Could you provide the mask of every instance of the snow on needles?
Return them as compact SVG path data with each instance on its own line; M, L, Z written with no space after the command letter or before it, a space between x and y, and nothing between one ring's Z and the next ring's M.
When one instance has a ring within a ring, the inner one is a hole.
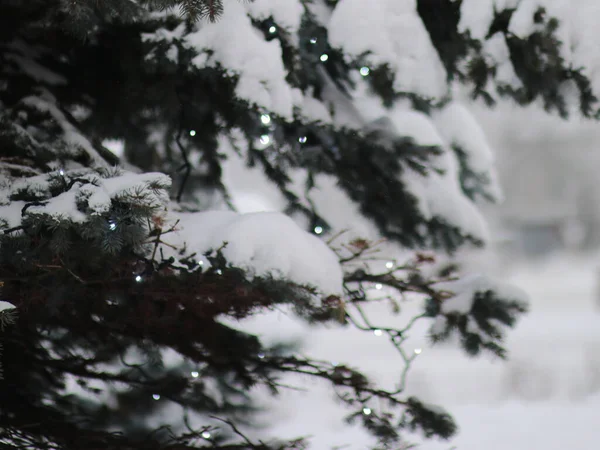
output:
M66 187L73 180L73 185L65 191L55 196L50 196L50 182L47 174L20 179L11 185L5 188L6 197L10 198L26 192L30 195L35 195L40 201L36 204L31 205L23 214L22 209L26 202L16 201L0 207L0 224L9 227L21 226L22 215L42 215L47 216L57 221L70 221L74 223L84 223L90 216L108 213L114 199L131 196L136 205L152 208L159 208L165 206L168 202L168 194L166 190L171 184L171 178L161 173L147 173L137 174L129 172L123 172L108 178L103 178L93 171L85 169L72 171L63 171L64 183Z
M284 118L289 119L293 117L294 94L286 79L287 74L282 61L282 49L278 40L266 41L254 27L244 5L239 2L229 2L217 24L201 22L194 31L185 38L186 45L201 53L192 62L198 68L223 66L232 76L238 76L235 95Z
M448 292L454 294L451 298L445 300L441 306L442 313L447 314L457 313L463 315L468 314L472 309L476 294L492 291L500 298L527 303L529 296L522 290L509 284L500 282L481 274L471 274L454 281L441 282L434 285L437 290Z
M5 301L0 301L0 312L7 310L15 309L16 307L12 303Z
M541 7L545 9L547 18L553 17L558 19L558 27L555 34L561 42L560 53L567 67L581 68L582 72L591 80L594 93L600 91L600 53L596 50L599 37L597 22L600 12L600 2L595 0L463 0L461 6L461 18L459 24L459 32L469 31L472 37L483 42L484 49L498 66L498 79L518 88L520 83L509 66L503 43L504 36L485 39L494 17L494 12L510 8L516 9L511 17L508 29L514 36L525 38L541 26L534 23L534 13Z
M207 211L192 213L178 213L171 217L179 220L177 232L172 234L169 243L179 248L185 246L187 255L195 252L199 255L219 249L226 243L221 252L231 266L246 270L250 276L262 276L269 275L303 285L309 285L318 289L321 293L340 295L342 291L342 270L335 254L325 243L315 236L304 231L289 217L281 213L267 212L240 214L229 211Z
M446 73L427 31L416 10L416 0L371 0L366 4L365 0L340 0L333 12L328 28L331 46L340 48L352 58L365 57L373 66L388 65L395 74L394 89L399 92L412 92L427 98L440 98L447 93Z
M440 146L441 154L430 158L431 166L437 170L429 170L427 174L423 175L409 168L402 174L402 178L407 184L411 193L418 199L420 211L426 219L437 217L449 223L457 226L472 236L484 241L489 240L489 232L486 223L475 204L463 193L459 180L459 164L456 156L445 144L444 140L432 121L425 114L407 109L398 104L390 112L392 134L399 136L412 136L417 144ZM453 135L470 132L470 122L464 128L459 121L456 128L450 127L446 130L447 135ZM475 160L477 152L486 152L484 147L470 147Z

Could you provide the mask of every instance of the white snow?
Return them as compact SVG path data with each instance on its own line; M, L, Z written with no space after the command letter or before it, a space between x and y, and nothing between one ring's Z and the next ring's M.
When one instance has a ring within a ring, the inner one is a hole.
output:
M447 147L431 120L425 115L415 111L407 110L398 105L392 109L390 115L392 130L398 136L409 136L414 138L417 144L424 145L441 145L442 155L430 157L428 163L429 167L442 171L429 170L426 177L408 167L401 179L409 186L409 191L418 198L420 211L426 219L438 217L460 228L471 235L482 240L487 241L489 237L485 222L475 205L463 192L459 182L459 168L456 155Z
M48 90L43 90L36 96L29 96L22 99L21 102L30 107L49 114L56 123L62 130L62 138L69 147L73 154L77 154L83 150L91 157L95 165L99 167L106 167L107 165L104 159L100 156L86 137L81 134L73 124L69 122L63 113L57 106L55 97Z
M206 211L193 213L178 213L171 217L179 220L177 232L170 236L167 242L179 248L186 248L187 254L196 253L201 255L212 250L217 250L226 244L222 251L224 256L229 264L247 271L250 276L260 276L271 275L277 278L315 287L322 293L340 295L342 291L342 272L336 255L323 241L299 228L289 216L274 212L262 212L243 214L227 211Z
M285 79L287 74L282 61L282 50L278 40L266 41L253 26L244 5L238 2L230 2L217 23L199 23L195 31L185 37L185 44L201 53L192 61L197 68L222 66L232 75L239 77L236 87L236 95L268 111L287 119L291 119L293 110L293 91Z
M137 205L159 208L167 204L169 199L167 190L171 183L170 177L161 173L147 173L137 174L129 172L124 172L111 178L101 178L93 171L81 176L81 170L75 171L63 171L66 183L70 182L71 177L86 179L93 182L86 184L76 182L69 190L47 200L43 200L44 204L32 206L27 209L25 214L40 214L49 215L58 220L69 220L80 224L88 219L88 214L102 214L108 212L114 199L126 195L135 195ZM13 194L26 189L30 195L37 194L43 199L49 195L49 184L46 175L39 175L32 177L19 179L6 190ZM9 227L18 226L21 222L21 210L26 203L19 201L0 207L0 218L6 220ZM84 203L90 208L86 214L77 208L78 203Z
M464 32L469 29L472 37L483 41L488 31L493 18L494 7L499 11L505 8L516 8L509 24L509 32L519 37L526 37L541 27L533 22L534 13L541 7L545 8L547 20L551 17L558 18L559 26L554 35L562 42L560 53L567 67L582 68L583 73L591 80L594 92L600 92L600 57L595 44L600 36L596 23L600 8L600 3L595 0L578 0L574 8L572 0L463 0L461 7L461 17L458 30ZM497 80L518 87L520 83L506 58L507 52L503 36L496 36L484 43L484 51L497 66Z
M448 147L456 144L467 155L467 163L470 169L479 174L487 174L490 179L490 184L486 189L497 199L501 199L502 193L496 174L494 156L483 130L471 113L463 104L457 101L453 101L443 108L433 112L432 119Z
M463 315L468 314L472 308L476 293L483 293L487 291L492 290L497 293L499 297L508 300L513 300L525 303L528 301L528 295L523 291L516 287L506 283L502 283L482 274L471 274L463 276L459 280L436 283L434 286L437 290L448 292L454 295L443 302L441 307L444 314L457 313Z
M414 92L426 98L440 98L447 92L446 72L432 43L423 23L417 13L415 0L371 0L367 7L363 0L340 0L334 10L328 26L329 39L332 46L343 49L350 59L370 53L364 58L373 66L388 64L395 73L394 89L400 92Z
M0 300L0 312L7 310L13 309L17 308L12 303L5 301Z
M303 6L299 0L259 0L261 1L247 2L246 7L251 16L256 19L264 20L272 17L276 24L292 33L298 31L304 11Z

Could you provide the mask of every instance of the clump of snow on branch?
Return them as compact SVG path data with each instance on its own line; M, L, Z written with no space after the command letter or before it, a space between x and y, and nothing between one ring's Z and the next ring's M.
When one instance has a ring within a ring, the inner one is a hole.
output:
M424 217L428 219L436 217L461 228L471 235L482 240L487 240L489 234L485 221L476 206L463 192L459 180L459 166L456 156L446 145L432 121L425 114L398 106L392 109L388 126L392 135L400 136L411 136L417 144L439 146L441 154L430 158L430 164L436 170L430 170L424 175L410 168L402 174L402 178L419 201L419 208ZM487 149L477 147L472 149L474 153L483 151Z
M91 216L109 213L114 200L128 198L139 207L158 208L166 206L168 202L168 189L172 183L170 177L161 173L147 173L137 174L125 172L104 179L95 171L87 170L63 171L54 173L52 178L47 174L21 179L5 189L4 196L8 198L17 197L24 192L38 198L38 202L30 205L23 213L23 208L28 204L23 201L16 201L0 206L0 217L8 228L20 226L24 215L43 215L58 221L84 222ZM52 197L50 189L52 182L56 183L60 176L66 191Z
M304 231L290 218L282 213L268 212L241 214L229 211L206 211L193 213L178 213L171 217L178 219L177 231L169 236L168 243L178 248L185 248L187 254L197 253L197 257L206 253L220 249L227 262L233 266L247 271L250 276L270 276L291 281L301 285L311 285L324 294L342 294L342 271L336 255L325 243L315 236ZM204 259L203 264L209 264Z
M554 17L559 19L555 36L561 41L560 54L567 67L580 68L583 74L590 79L594 93L600 91L600 55L597 50L598 35L597 19L600 14L600 3L595 0L579 0L575 8L572 0L463 0L461 7L461 17L458 30L463 33L469 31L471 36L483 42L484 52L490 56L497 67L497 80L519 88L521 83L515 75L508 58L504 36L497 35L486 41L486 36L494 19L494 10L500 12L506 9L515 9L508 25L508 32L517 37L525 38L542 26L534 22L534 16L539 8L544 8L547 17Z
M7 310L11 310L17 308L12 303L5 301L1 301L0 299L0 313L5 311Z
M453 101L443 108L433 112L432 119L437 129L447 146L458 146L465 154L469 168L479 174L487 174L490 178L490 183L486 188L494 198L500 199L502 195L495 169L493 152L482 129L474 117L464 105L457 101Z
M247 2L246 7L250 15L254 18L264 20L272 17L279 26L284 27L289 32L297 32L300 27L302 16L305 10L299 0L261 0L253 2Z
M363 56L374 67L387 64L395 74L394 87L397 92L412 92L427 98L439 98L447 93L446 73L427 31L416 10L416 0L371 0L367 6L363 0L340 0L335 8L328 26L329 38L332 46L340 48L353 60Z
M217 24L202 22L196 25L197 29L186 37L185 44L201 53L192 62L198 69L221 66L233 76L238 76L235 95L284 118L289 119L293 118L294 94L286 79L287 74L282 61L282 49L278 40L267 41L257 33L243 4L236 2L229 2Z
M500 298L510 299L522 303L527 303L529 296L522 290L512 285L495 280L487 276L480 274L469 274L457 280L441 282L434 285L435 289L439 291L444 291L453 295L442 302L441 309L443 314L449 314L456 313L462 315L466 315L472 310L476 294L492 291Z

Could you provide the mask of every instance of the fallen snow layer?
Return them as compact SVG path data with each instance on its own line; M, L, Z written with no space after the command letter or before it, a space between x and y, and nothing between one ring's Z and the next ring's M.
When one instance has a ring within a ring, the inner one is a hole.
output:
M272 212L264 212L241 214L229 211L206 211L193 213L177 213L173 217L179 220L178 229L167 242L180 248L185 245L186 254L196 253L200 255L219 249L226 243L222 251L223 255L231 265L248 271L251 276L261 276L268 275L317 288L322 294L342 294L342 271L336 255L325 243L315 236L303 230L290 218L282 213ZM209 264L204 259L203 264Z

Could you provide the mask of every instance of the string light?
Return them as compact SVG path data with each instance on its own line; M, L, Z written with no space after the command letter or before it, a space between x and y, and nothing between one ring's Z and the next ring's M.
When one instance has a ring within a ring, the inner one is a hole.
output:
M364 415L369 415L373 412L372 411L370 408L366 407L364 407L363 410L362 409Z
M264 353L260 353L257 355L259 359L263 359L265 358L265 354Z
M271 119L270 115L266 114L262 114L261 117L261 122L265 125L267 125L271 123Z
M197 262L198 266L203 266L204 262L204 261L201 260Z
M138 283L142 281L142 277L141 275L137 275L135 278L135 281L138 282Z
M222 275L222 271L221 269L217 269L216 272L217 273L215 274Z
M313 44L313 45L317 43L317 38L314 37L310 39L310 43Z
M59 173L61 176L64 176L64 171L65 170L61 169L60 168Z
M382 336L383 332L381 331L383 330L377 329L373 331L375 336Z
M204 439L210 439L211 437L211 433L207 431L206 431L201 434Z
M361 67L359 71L362 76L365 77L369 75L370 71L370 69L368 67L364 66L362 67Z
M194 130L190 130L189 134L191 135L189 136L193 136L192 137L196 135L196 131Z
M191 375L194 378L198 378L199 374L199 372L197 371L193 371L192 370Z
M383 287L383 285L379 283L378 282L375 286L375 287L377 290L381 290Z
M276 26L271 26L269 29L269 33L271 34L275 34L277 30Z
M268 145L270 141L270 137L269 136L265 134L260 137L260 143L264 145Z
M414 348L414 352L417 356L418 355L422 353L422 349L420 348L416 348L415 350Z
M394 265L394 262L390 261L389 260L386 264L386 268L388 269L392 269Z
M299 143L303 144L307 142L307 138L306 136L302 136L298 138Z
M117 226L115 222L110 222L109 224L109 228L112 232L113 231L115 230Z
M330 57L326 54L322 54L320 57L320 59L322 62L326 62L329 58Z
M318 235L322 234L323 230L324 229L320 226L316 226L314 229L314 232Z
M153 399L157 401L160 400L161 396L158 394L153 394Z

